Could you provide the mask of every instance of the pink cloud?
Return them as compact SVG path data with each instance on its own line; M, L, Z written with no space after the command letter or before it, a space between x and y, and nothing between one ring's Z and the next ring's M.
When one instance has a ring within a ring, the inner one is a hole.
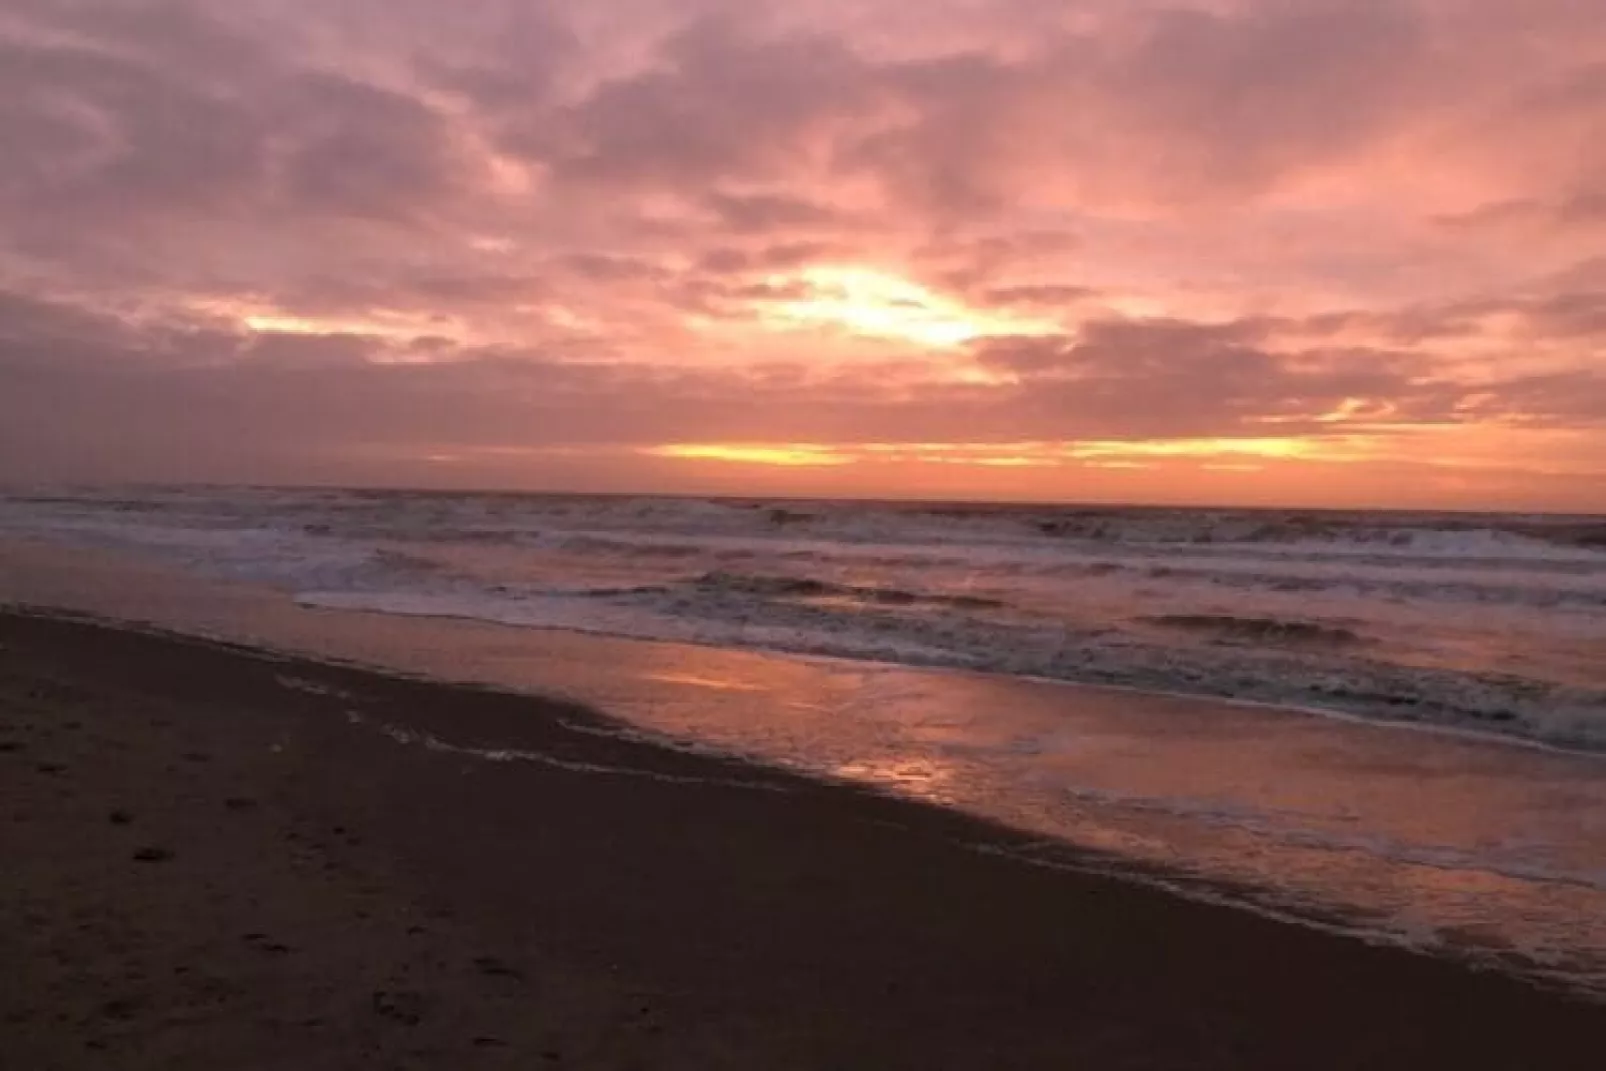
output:
M1564 468L1605 449L1603 228L1606 24L1583 3L1479 0L1289 0L957 3L762 5L725 0L391 2L19 0L0 14L0 141L16 151L0 179L0 390L10 474L177 471L179 416L222 475L343 470L340 457L418 458L433 450L498 451L710 440L841 443L1063 441L1152 437L1340 433L1335 424L1417 424L1533 433L1537 456ZM899 336L898 301L979 326ZM886 280L867 297L824 293L817 268ZM788 319L787 308L808 302L881 301L881 308Z

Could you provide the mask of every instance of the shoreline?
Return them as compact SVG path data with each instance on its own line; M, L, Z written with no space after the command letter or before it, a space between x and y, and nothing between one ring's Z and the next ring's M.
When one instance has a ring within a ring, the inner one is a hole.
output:
M0 1031L45 1066L101 1066L111 1043L121 1067L219 1066L215 1054L291 1045L307 1067L381 1056L482 1066L699 1067L1176 1066L1580 1067L1606 1015L1598 1005L1437 958L1353 941L1178 897L1119 878L1059 871L962 847L1008 835L982 819L762 767L564 726L608 727L607 718L565 702L376 673L228 644L0 612L0 702L9 743L7 858L20 859L4 941L17 977L0 994ZM538 752L558 764L496 763L385 739L371 721L467 747ZM146 938L102 944L104 963L71 953L76 933L114 916ZM266 931L246 916L275 913L322 940L272 936L292 952L265 953L239 935ZM287 1033L295 979L324 987L318 1024ZM201 964L228 984L206 1004L181 982ZM128 854L130 830L170 852L171 860L143 863ZM373 963L400 958L405 985L375 974ZM261 800L244 822L216 798ZM199 950L158 979L149 961ZM89 1010L58 1023L40 999ZM141 813L178 791L164 818ZM115 985L100 975L133 964ZM134 811L127 828L107 816Z
M1606 805L1598 758L1590 753L1499 747L1470 737L1397 731L1395 724L1315 717L1274 707L1049 681L583 634L578 632L306 607L263 585L212 581L118 554L0 540L0 568L9 602L179 638L201 636L224 646L523 696L557 697L606 714L612 729L651 745L796 771L808 778L932 804L999 824L1027 844L1011 853L1036 864L1087 871L1376 945L1424 952L1600 998L1606 995L1606 900L1596 877L1603 840L1572 818Z
M376 608L363 602L299 592L274 583L213 576L125 549L81 546L20 533L0 534L0 565L21 569L39 568L55 581L82 562L109 573L164 574L204 588L251 586L304 613L464 625L474 628L739 653L845 667L884 668L912 673L984 677L1003 681L1244 709L1319 719L1367 728L1397 730L1482 744L1506 745L1547 754L1606 759L1606 735L1579 725L1551 726L1504 718L1422 712L1423 708L1406 704L1346 706L1329 705L1296 696L1258 698L1237 692L1226 684L1192 687L1169 687L1158 681L1132 683L1101 672L1053 676L915 656L901 659L835 652L827 647L781 642L732 642L681 635L649 635L623 630L572 624L548 624L452 610ZM59 581L34 588L24 584L22 596L0 600L0 606L84 609L116 621L132 619L126 607L106 608L98 597L62 601ZM152 621L158 628L170 622Z
M1357 726L1410 731L1485 744L1504 745L1555 754L1606 760L1606 738L1595 744L1585 740L1561 742L1509 732L1377 714L1364 714L1331 707L1241 698L1212 692L1192 692L1082 679L1014 673L933 662L899 662L764 645L736 645L686 639L665 640L581 627L515 623L465 614L385 611L308 601L289 595L295 605L311 612L352 613L428 621L461 622L495 629L588 636L628 642L693 647L719 651L738 651L823 664L887 669L937 675L971 676L1161 699L1189 701L1261 711L1329 719ZM25 610L49 608L20 606Z
M827 775L650 729L569 698L488 680L438 677L427 671L408 672L382 662L307 653L300 649L240 641L221 633L190 632L153 621L128 620L65 608L0 602L0 617L13 616L107 629L274 662L311 665L398 681L523 700L564 710L559 723L568 730L796 779L808 785L916 806L954 817L980 831L984 839L954 846L995 855L1026 865L1131 884L1212 907L1252 914L1276 924L1309 928L1324 935L1444 961L1473 971L1507 973L1525 984L1573 998L1606 1003L1606 993L1550 979L1539 966L1516 953L1499 966L1487 955L1445 944L1426 946L1400 936L1356 925L1340 906L1307 904L1300 908L1268 900L1266 888L1188 874L1117 852L1080 845L1070 838L1014 827L974 810L932 803L897 792L886 784ZM446 617L438 620L468 622L495 630L532 631L661 646L745 651L813 664L879 668L940 676L992 678L1145 698L1199 701L1200 696L1126 686L1006 675L954 667L912 666L835 657L640 639L570 629L522 626ZM1381 721L1360 715L1206 696L1209 703L1262 712L1326 717L1365 729L1420 731L1477 744L1505 745L1578 759L1606 761L1606 751L1567 748L1508 736L1417 723ZM562 767L565 763L536 752L459 745L394 725L374 724L349 711L346 717L400 743L496 763L532 762ZM297 605L308 612L343 614L367 612ZM295 678L283 678L286 687L296 688Z
M1290 698L1244 696L1227 687L1171 688L1156 682L1134 683L1105 679L1099 674L1052 676L912 657L902 660L838 653L806 645L757 642L728 642L684 636L655 636L581 625L533 623L449 610L377 609L360 601L328 600L266 582L218 577L128 550L60 543L40 535L0 533L0 568L40 571L44 583L37 585L8 576L0 608L80 611L115 621L145 620L129 609L139 601L105 600L101 592L80 588L69 575L84 566L116 585L133 578L143 589L153 576L206 590L255 588L259 606L264 596L302 614L342 615L394 621L457 624L477 629L735 653L824 665L987 679L1097 693L1105 693L1314 718L1368 729L1395 730L1478 744L1507 745L1539 753L1606 760L1606 736L1578 727L1551 729L1522 722L1405 713L1417 707L1388 706L1353 709ZM162 629L175 621L150 619L153 626ZM386 662L360 663L383 669Z

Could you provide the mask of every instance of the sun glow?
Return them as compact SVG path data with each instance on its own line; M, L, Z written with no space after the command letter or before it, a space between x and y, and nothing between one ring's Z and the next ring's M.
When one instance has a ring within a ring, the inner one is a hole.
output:
M871 268L848 266L811 266L793 275L778 275L766 281L779 291L800 294L764 304L759 313L763 322L785 330L811 326L836 327L858 335L899 340L939 348L956 347L975 338L992 335L1041 333L1055 330L1058 325L1049 319L1009 316L971 307L897 275Z
M1332 459L1354 454L1356 448L1364 445L1362 436L1349 436L1341 438L1264 437L1260 438L1211 438L1144 440L1107 440L1079 442L1071 445L1068 456L1079 459L1124 458L1185 458L1206 459L1229 458L1300 459Z
M257 334L309 335L314 336L346 335L361 336L393 342L410 342L427 337L462 339L467 334L460 323L434 314L396 310L375 310L360 316L331 316L295 314L265 303L240 300L207 299L189 303L197 312L230 320L244 329Z
M1265 462L1342 462L1368 460L1377 456L1377 443L1368 435L1299 438L1211 438L1136 440L1040 441L1004 443L700 444L668 444L647 449L646 454L666 458L795 467L909 463L1000 468L1150 468L1169 462L1197 464L1208 469L1226 471L1258 471Z
M847 465L857 460L853 454L822 445L811 444L748 445L742 444L667 444L644 450L648 455L668 458L754 464L791 467Z

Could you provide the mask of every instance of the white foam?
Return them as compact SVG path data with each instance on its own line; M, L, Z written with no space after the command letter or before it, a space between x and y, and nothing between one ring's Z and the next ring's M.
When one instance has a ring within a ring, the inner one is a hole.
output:
M380 733L398 744L420 746L430 751L468 757L491 763L531 763L578 774L630 777L677 785L713 786L751 791L785 793L790 790L777 782L749 779L704 777L676 774L644 768L567 759L544 752L525 749L486 747L450 743L435 735L392 724L379 724L374 726ZM368 724L359 718L353 724Z
M295 677L283 675L277 675L275 680L280 686L290 690L321 697L329 697L347 699L353 698L349 692L335 687L317 682Z

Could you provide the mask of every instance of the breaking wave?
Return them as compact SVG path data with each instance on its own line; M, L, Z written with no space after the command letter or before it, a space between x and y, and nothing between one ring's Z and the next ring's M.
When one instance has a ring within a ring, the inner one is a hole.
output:
M1346 646L1361 643L1363 638L1351 628L1295 620L1204 614L1173 614L1144 618L1148 622L1168 628L1203 634L1224 642Z

